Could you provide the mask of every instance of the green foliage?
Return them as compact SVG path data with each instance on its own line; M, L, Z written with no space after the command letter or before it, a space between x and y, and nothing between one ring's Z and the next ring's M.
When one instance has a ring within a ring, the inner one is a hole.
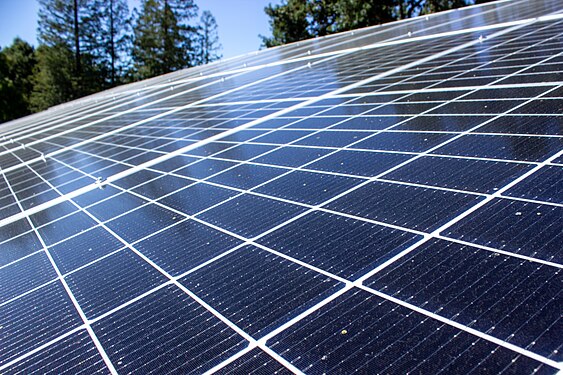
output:
M308 11L307 2L300 0L288 0L279 5L268 5L264 10L266 14L270 17L270 26L272 30L272 37L260 36L262 40L262 44L266 47L272 47L309 38L313 36L308 30L309 23L308 18Z
M219 42L218 31L218 27L214 16L208 11L203 11L200 20L198 27L198 32L195 49L196 53L196 64L198 65L210 63L221 58L220 51L222 47Z
M285 0L279 5L268 5L265 9L265 13L270 17L271 37L261 36L263 46L270 47L306 39L383 23L415 16L459 7L467 5L470 0Z
M133 62L133 77L138 80L163 74L195 65L194 45L197 34L197 28L190 25L189 21L197 15L198 8L192 0L143 0L141 12L135 11L135 24L132 56Z
M102 56L104 56L104 64L109 70L109 79L111 86L121 83L127 72L128 60L128 56L131 49L131 19L129 16L129 8L126 0L105 0L102 9L102 20L104 20L102 27Z
M32 46L17 37L12 44L12 45L0 51L0 122L6 121L29 114L30 100L33 86L32 79L34 67L36 63L35 58L35 52Z
M73 63L74 57L71 50L62 44L52 46L41 45L36 49L37 62L33 82L34 86L30 102L32 111L40 111L64 102L75 96L77 81L74 77L74 67Z
M421 14L427 14L462 7L468 5L467 1L463 0L426 0L422 6Z
M43 48L38 49L37 65L32 106L34 110L39 110L98 91L106 87L106 77L100 53L101 27L102 22L99 10L99 0L92 1L82 0L40 0L38 38Z

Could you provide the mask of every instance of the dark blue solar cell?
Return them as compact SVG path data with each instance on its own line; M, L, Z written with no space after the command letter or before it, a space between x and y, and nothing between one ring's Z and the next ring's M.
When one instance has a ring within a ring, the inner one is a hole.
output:
M311 135L295 143L297 145L325 147L343 147L356 142L372 134L368 132L340 131L321 131Z
M192 220L188 220L169 228L136 244L134 247L140 251L167 272L174 276L180 275L193 268L225 252L242 243L242 241L224 233Z
M135 165L139 165L149 161L151 161L162 155L161 153L151 152L147 152L130 159L126 159L127 163Z
M269 167L260 165L242 164L241 165L221 173L211 178L209 181L220 184L246 190L270 180L289 171L286 169Z
M124 245L106 230L101 227L96 227L92 229L81 233L50 248L49 250L60 271L65 274L71 271L123 247Z
M96 222L86 214L82 212L78 212L39 228L38 229L39 234L47 246L49 246L69 237L86 230L95 226Z
M524 102L523 100L499 100L491 101L487 100L477 101L468 101L461 100L448 103L430 112L432 114L501 114L511 109Z
M344 118L340 117L312 117L293 123L286 128L313 129L321 129L326 128L344 120ZM319 110L316 108L315 112Z
M341 277L354 280L381 264L423 237L403 231L324 212L313 212L259 239L260 243L266 246Z
M92 190L73 198L72 197L73 201L80 205L81 207L85 207L96 203L115 195L121 193L121 190L111 186L105 185L101 185L101 188L97 188Z
M68 284L87 317L91 319L96 317L146 292L167 281L167 278L138 256L129 250L123 250L66 276Z
M529 373L538 368L553 370L542 363L408 309L362 290L353 289L324 306L316 313L308 316L268 341L270 347L302 371L316 374L347 373L364 373L368 374L387 373L446 373L491 372L496 373L504 371Z
M70 214L79 210L77 207L71 203L67 201L61 203L40 211L29 216L34 226L38 227L54 221Z
M266 132L265 130L255 130L251 129L249 130L241 130L234 133L225 137L221 138L221 141L232 142L243 142L260 136Z
M145 237L157 231L175 223L183 218L180 214L173 212L155 204L149 204L106 223L108 227L124 239L130 243Z
M80 330L57 342L6 368L4 374L15 375L19 374L24 375L32 374L59 375L64 373L77 374L111 374L86 330Z
M31 290L57 278L57 275L48 258L45 252L40 252L35 254L4 267L0 268L0 304Z
M165 175L161 177L141 185L131 191L144 196L150 199L157 199L163 196L188 186L196 182L190 179L184 178L169 175Z
M95 180L89 177L85 177L67 184L62 185L56 188L63 194L67 194L77 190L91 184L95 182ZM45 202L54 198L57 198L55 194L49 193L51 194L44 194L41 198L41 203ZM39 204L39 199L35 199L36 205Z
M353 117L333 127L335 129L367 130L382 130L387 128L407 119L409 117L389 116L361 116L357 117Z
M498 118L476 129L475 132L488 133L505 133L522 134L555 135L561 135L562 121L561 117L541 116L529 116L507 115Z
M411 162L402 167L382 176L385 179L401 181L426 185L484 193L492 193L511 182L532 168L534 166L527 164L515 163L444 157L422 157Z
M277 146L262 145L252 144L241 144L243 145L236 146L228 150L222 152L214 156L220 158L235 160L246 161L262 154L271 150Z
M15 190L17 195L20 200L24 200L27 199L31 197L32 198L44 192L52 191L51 187L46 183L40 183L29 186L25 186L27 185L22 186L20 190Z
M287 375L294 374L266 353L258 348L253 349L217 371L216 374L227 375L247 374L266 375L272 374Z
M429 131L437 131L460 132L469 130L491 118L490 116L473 116L435 115L433 116L419 116L411 118L410 120L393 128L395 130Z
M21 211L14 198L12 197L7 197L9 198L0 200L0 220L4 219L9 217L20 213Z
M106 221L147 204L148 200L142 198L126 192L112 197L111 198L94 205L87 208L88 211L102 221Z
M2 344L0 348L0 366L48 342L82 324L81 320L61 283L55 282L0 307L0 324L2 335Z
M153 293L94 324L93 328L112 362L119 372L144 374L148 373L169 374L175 373L188 374L201 374L217 365L245 347L248 343L234 331L182 291L174 286L169 286Z
M120 179L112 183L118 186L127 189L144 183L160 176L163 174L157 172L146 170L142 170L137 172Z
M563 167L555 166L545 166L526 178L504 193L504 195L514 197L524 198L543 201L553 203L563 204Z
M0 232L0 243L10 239L27 232L32 229L27 219L25 218L7 224L3 226Z
M406 227L422 231L431 231L436 229L483 199L479 196L419 187L379 182L372 182L328 204L327 208L387 223Z
M560 115L563 111L563 104L560 99L546 98L541 98L539 99L535 99L511 112L511 113L526 114L539 114L537 113L545 114Z
M333 293L343 285L335 280L256 247L248 245L182 278L180 282L235 324L256 338L263 336Z
M166 205L189 215L195 214L203 210L220 203L225 200L238 194L238 192L232 190L211 185L203 183L198 183L162 199L159 201Z
M411 158L412 155L393 153L383 153L363 151L341 150L307 166L308 169L347 174L359 176L372 177Z
M204 159L183 168L175 171L174 173L185 176L197 179L203 179L220 172L237 164L237 163L228 161L211 159Z
M273 118L266 121L260 123L254 126L254 128L261 128L270 129L279 128L297 120L297 118Z
M348 117L353 116L364 114L373 108L374 104L365 105L357 104L349 104L331 108L321 114L324 116L344 116ZM344 118L336 118L341 122Z
M276 197L314 205L319 204L343 192L364 181L364 180L355 178L311 172L301 171L294 171L262 186L258 187L255 191Z
M513 160L540 162L545 160L560 151L563 144L563 139L557 138L525 136L483 135L479 135L467 134L437 149L432 153L451 155Z
M286 146L260 157L255 160L258 163L270 164L275 165L293 167L299 167L334 151L329 149L298 147Z
M42 249L42 245L34 232L28 232L26 233L15 236L0 243L0 266L2 266L38 251ZM1 231L8 230L7 226L3 226Z
M563 358L560 351L561 346L556 327L561 316L558 302L562 278L558 268L519 259L469 246L465 246L442 240L432 240L379 272L366 281L365 285L458 322L560 362Z
M370 115L405 115L412 114L416 115L429 110L440 103L410 103L394 102L392 103L386 104L369 111L367 114Z
M563 211L561 207L504 199L494 199L442 233L447 236L482 245L489 246L494 248L550 261L561 262L561 243L563 243Z
M444 142L453 137L455 134L431 133L407 132L384 132L364 140L353 146L354 148L380 150L398 151L409 152L423 152Z
M53 190L48 190L43 192L26 199L22 199L18 197L20 199L20 203L25 211L26 210L42 204L54 199L59 198L60 194ZM13 213L19 213L12 210ZM82 187L81 185L77 188Z
M290 130L278 130L271 133L262 136L252 141L259 143L287 144L312 133L312 131Z
M189 155L198 156L208 156L216 154L228 148L234 147L232 143L225 143L211 142L185 152L185 154Z
M156 150L167 153L176 151L194 143L196 141L176 140L178 141L174 141L162 146L155 149Z
M151 167L151 168L159 170L159 171L168 172L184 167L199 160L198 158L181 155L175 156L167 160L157 164Z
M267 230L272 228L293 217L305 211L303 207L253 195L245 194L218 206L199 215L201 219L227 230L248 238L254 237Z

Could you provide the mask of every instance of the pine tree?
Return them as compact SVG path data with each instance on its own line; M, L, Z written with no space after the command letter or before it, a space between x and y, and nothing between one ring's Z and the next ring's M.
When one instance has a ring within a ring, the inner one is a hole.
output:
M197 7L192 0L143 0L141 12L135 11L135 26L132 57L134 66L134 78L141 79L163 74L194 65L194 44L197 33L197 29L189 23L197 15Z
M33 72L36 63L35 50L30 44L16 37L11 46L0 51L0 122L6 121L26 115L31 113L30 106L30 99L33 86L32 82Z
M41 45L36 49L37 63L33 78L34 85L30 100L30 106L33 111L39 111L44 110L50 107L70 100L76 96L76 89L74 65L74 56L71 50L63 44L57 44L53 46Z
M279 5L273 5L269 4L264 10L266 14L270 17L269 23L272 30L272 37L260 36L262 43L265 47L271 47L310 38L313 36L308 30L309 24L307 10L307 3L301 0L288 0Z
M99 37L100 21L98 12L88 0L39 0L40 6L39 16L38 39L43 48L38 49L38 67L35 78L35 87L32 101L34 108L38 110L88 94L98 91L104 87L104 76L100 73L98 41Z
M101 49L102 61L108 73L108 77L110 86L114 86L123 81L127 65L127 57L129 53L131 41L131 21L129 15L129 8L126 0L102 0L101 9Z
M198 65L203 64L207 64L221 58L220 51L222 47L220 43L219 43L218 28L215 18L209 11L203 11L200 20L198 28L197 49L196 47L197 55L197 61Z
M413 17L418 15L460 7L469 4L470 0L285 0L279 5L266 7L265 12L270 18L270 24L272 33L271 37L260 36L265 47L269 47L310 38L377 24Z

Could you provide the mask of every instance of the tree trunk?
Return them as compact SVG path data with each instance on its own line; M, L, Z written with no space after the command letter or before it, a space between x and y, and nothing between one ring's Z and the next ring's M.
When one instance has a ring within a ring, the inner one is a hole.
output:
M80 42L79 37L78 10L78 0L74 0L74 31L75 53L75 62L76 66L77 76L80 77L81 69Z
M111 85L115 87L115 58L116 60L115 51L115 46L114 23L114 13L113 4L114 0L110 0L110 44L111 66Z

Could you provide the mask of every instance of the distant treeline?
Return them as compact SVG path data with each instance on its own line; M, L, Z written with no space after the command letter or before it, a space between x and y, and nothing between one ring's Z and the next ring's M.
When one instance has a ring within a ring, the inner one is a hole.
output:
M266 6L265 11L270 18L270 25L272 32L272 36L261 36L263 46L271 47L310 38L384 23L475 4L488 2L493 0L282 0L281 4Z
M130 13L126 0L40 0L38 35L39 46L35 48L17 37L10 46L0 50L0 123L115 86L210 62L220 58L220 49L215 18L208 10L201 13L193 0L141 0L141 8Z

